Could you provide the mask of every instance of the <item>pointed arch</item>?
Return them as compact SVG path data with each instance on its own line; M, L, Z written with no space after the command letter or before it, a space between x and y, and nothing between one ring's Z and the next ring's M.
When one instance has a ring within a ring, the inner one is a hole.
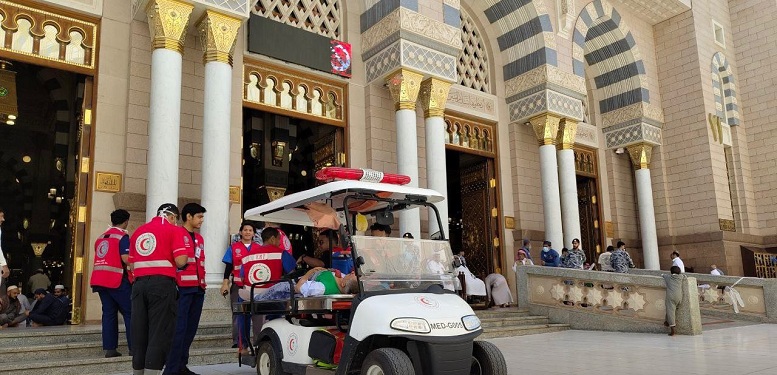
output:
M583 77L588 73L594 75L594 88L600 91L599 110L602 114L643 102L649 103L650 99L645 68L633 35L615 8L605 0L595 0L587 5L580 13L573 35L573 70L575 75Z
M738 108L738 102L736 96L736 87L733 72L724 54L719 51L713 55L711 66L711 75L715 101L716 113L718 117L725 120L728 125L733 126L740 125L740 118Z
M486 8L484 12L488 20L498 31L497 41L500 51L505 55L505 62L503 69L504 80L508 81L541 66L546 65L558 66L555 37L549 15L543 0L485 0Z

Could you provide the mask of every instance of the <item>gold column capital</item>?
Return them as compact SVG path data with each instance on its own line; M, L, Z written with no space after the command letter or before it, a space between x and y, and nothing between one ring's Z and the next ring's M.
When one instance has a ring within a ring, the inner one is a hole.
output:
M401 68L387 77L387 84L395 105L395 110L406 109L415 110L423 76L424 75L404 68Z
M204 54L204 63L213 62L223 62L232 65L233 54L236 43L238 32L242 22L240 19L222 14L211 10L207 10L198 23L197 26Z
M540 146L547 145L552 145L556 144L558 131L561 118L558 116L550 113L547 113L531 118L529 122L533 128L537 137Z
M184 48L184 42L186 34L188 22L193 9L193 5L177 0L151 0L146 9L152 41L152 48L157 49L161 48L175 51L183 54Z
M424 110L424 114L425 118L436 117L443 117L450 87L451 87L451 82L446 81L435 78L429 78L421 82L420 95L420 100Z
M576 134L578 123L576 120L565 118L560 120L558 133L557 138L557 144L560 150L574 149L573 148L575 141Z
M648 143L637 143L639 144L634 144L627 147L632 163L635 169L649 169L649 165L651 160L652 152L653 145Z

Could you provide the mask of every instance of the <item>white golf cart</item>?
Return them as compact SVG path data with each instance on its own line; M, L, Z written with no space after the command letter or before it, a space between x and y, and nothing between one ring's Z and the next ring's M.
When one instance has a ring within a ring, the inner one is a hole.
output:
M235 314L258 314L277 318L267 321L250 349L251 356L240 363L256 365L258 375L301 374L433 375L438 374L507 375L504 357L495 345L474 339L482 333L480 321L468 304L453 292L455 277L450 246L444 238L437 240L372 237L356 235L357 214L373 217L380 223L392 224L394 212L421 207L433 209L441 229L439 214L433 204L445 198L433 190L382 183L343 180L328 183L309 190L289 195L246 212L245 219L314 227L333 227L345 222L340 231L353 256L359 287L358 293L302 297L293 294L286 300L255 300L253 289L262 283L253 283L251 301L232 305Z

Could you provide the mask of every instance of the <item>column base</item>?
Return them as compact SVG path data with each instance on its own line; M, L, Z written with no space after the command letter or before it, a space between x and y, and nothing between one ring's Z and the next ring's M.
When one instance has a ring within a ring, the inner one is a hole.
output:
M212 323L216 322L221 323L229 323L232 321L231 306L230 304L229 295L225 298L220 294L219 288L208 288L206 291L202 314L201 316L200 323Z

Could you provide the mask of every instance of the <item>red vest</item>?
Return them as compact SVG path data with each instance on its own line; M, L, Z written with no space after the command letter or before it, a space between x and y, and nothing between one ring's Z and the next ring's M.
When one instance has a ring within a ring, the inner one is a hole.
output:
M248 250L245 244L243 244L241 240L232 244L231 247L233 266L233 272L232 272L234 284L241 288L244 285L241 274L242 259L249 254ZM260 245L253 242L250 244L252 251L259 247Z
M124 273L124 269L120 253L119 242L127 233L119 228L111 227L98 238L95 243L95 253L91 277L90 285L116 289L120 286Z
M246 256L242 257L242 267L244 275L244 285L249 286L255 283L279 279L283 274L283 267L282 258L284 250L278 247L270 245L259 246ZM274 284L262 284L260 288L268 288Z
M177 256L186 255L188 250L192 247L190 236L175 225L169 223L164 217L156 217L147 223L139 227L132 235L130 249L130 261L135 277L152 276L156 275L169 277L175 279L177 271L174 258Z
M206 289L205 274L205 264L204 241L202 237L199 233L195 233L195 238L193 246L187 250L188 266L183 270L178 271L177 276L177 284L181 287L194 287L198 286L203 289ZM188 237L189 241L191 241L191 234L184 228L180 228Z

